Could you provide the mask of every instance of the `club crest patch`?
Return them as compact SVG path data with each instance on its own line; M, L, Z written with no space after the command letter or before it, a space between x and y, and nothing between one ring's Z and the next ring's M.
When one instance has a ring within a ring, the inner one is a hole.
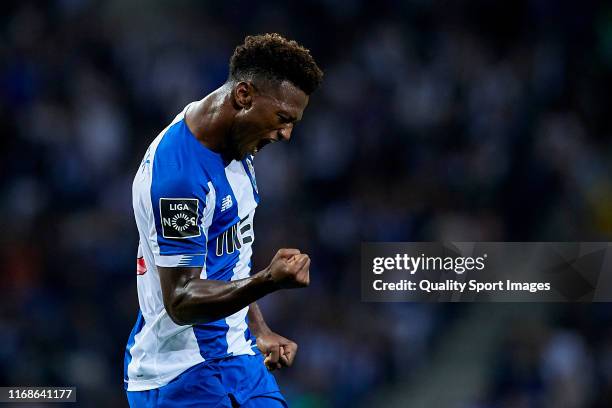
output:
M199 203L197 199L177 198L160 198L160 212L163 237L168 238L182 239L196 237L200 236L200 230L198 224L198 209Z

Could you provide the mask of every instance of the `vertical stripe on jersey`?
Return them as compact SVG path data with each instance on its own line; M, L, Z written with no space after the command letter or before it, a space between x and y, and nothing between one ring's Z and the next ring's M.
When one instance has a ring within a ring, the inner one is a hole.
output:
M236 196L237 213L240 220L248 216L257 204L253 194L249 194L252 189L252 183L250 178L241 162L234 161L230 165L226 167L225 172L227 179ZM225 319L229 327L226 337L228 345L228 353L233 354L253 354L251 347L251 341L245 339L245 334L248 328L246 318L248 311L248 306ZM237 262L233 267L231 280L235 280L247 278L250 272L249 263L252 253L252 245L245 245L238 250L240 254Z
M253 335L248 327L249 320L248 317L248 313L246 317L245 315L245 322L247 326L247 330L244 332L245 340L251 344L251 349L257 349L256 343L256 339ZM252 268L252 262L250 259L248 265L250 275Z
M131 350L135 343L135 336L141 331L144 326L145 322L141 311L139 310L136 322L130 334L126 348L124 360L124 381L127 390L128 376L128 367L132 361L132 357Z
M171 127L169 125L154 141L150 147L150 153L149 166L140 170L149 172L148 176L139 187L144 190L141 196L140 205L144 205L142 213L145 214L148 219L146 223L149 227L147 233L147 239L151 246L154 254L159 254L160 250L157 240L157 230L156 230L151 197L149 193L151 189L153 168L153 163L156 151L157 148L166 131Z
M208 256L209 246L209 242L208 242L210 234L209 232L209 228L212 223L216 205L216 191L211 181L209 181L208 184L209 193L206 196L206 209L202 221L201 227L202 231L206 238L206 253L203 267L200 276L201 279L207 279L207 273L206 260Z
M235 249L230 253L224 252L219 256L215 250L217 238L223 240L223 235L226 231L221 226L230 225L238 220L238 202L230 183L222 177L218 177L215 184L215 204L210 226L208 230L208 236L206 262L205 266L207 279L227 281L231 279L234 267L239 260L239 252ZM193 330L199 346L202 357L229 355L226 334L230 328L225 318L210 323L194 325ZM231 199L232 205L224 208L223 203L224 199L228 203Z
M257 205L253 192L252 183L250 177L247 173L242 162L234 161L225 168L225 174L230 185L236 197L236 204L238 207L238 218L242 219L247 216Z
M207 262L207 275L209 279L228 281L231 279L233 267L238 261L239 256L238 252L234 246L228 243L232 225L238 222L238 199L227 178L223 177L227 172L227 168L233 166L234 161L215 179L216 197L216 206L215 211L209 231ZM223 244L218 253L216 246L218 242Z
M245 172L248 176L252 186L252 191L255 203L259 203L259 196L255 177L254 168L252 163L254 158L251 156L245 159L241 162L244 168Z

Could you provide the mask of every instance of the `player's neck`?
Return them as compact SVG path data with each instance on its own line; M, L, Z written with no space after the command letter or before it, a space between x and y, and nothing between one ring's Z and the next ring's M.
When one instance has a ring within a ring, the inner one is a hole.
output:
M226 137L231 127L231 119L233 114L231 106L231 89L224 85L211 93L201 100L194 103L188 110L185 117L187 125L198 141L212 151L223 154Z

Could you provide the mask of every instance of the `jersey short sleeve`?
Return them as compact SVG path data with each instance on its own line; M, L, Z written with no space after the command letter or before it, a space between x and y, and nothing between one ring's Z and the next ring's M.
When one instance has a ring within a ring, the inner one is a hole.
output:
M156 265L166 267L186 266L199 267L204 266L206 257L208 228L215 204L214 190L211 183L206 180L181 148L174 143L166 147L162 141L156 152L150 177L150 205L152 215L149 219L153 224L149 235ZM169 133L164 140L172 142L175 135Z
M133 184L133 201L136 221L142 242L150 249L155 265L165 267L205 267L207 251L208 231L214 214L216 202L215 191L210 178L208 168L211 164L194 153L194 141L189 136L184 121L180 120L172 124L154 140L144 158Z
M205 261L207 242L207 229L204 223L205 216L210 210L210 206L214 205L209 193L205 187L169 170L162 172L154 172L151 188L151 201L155 225L157 245L160 253L154 255L157 266L203 266Z

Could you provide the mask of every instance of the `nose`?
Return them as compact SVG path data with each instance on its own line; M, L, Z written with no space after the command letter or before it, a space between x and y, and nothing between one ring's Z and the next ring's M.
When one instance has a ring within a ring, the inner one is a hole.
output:
M294 127L290 126L286 126L278 130L278 136L279 140L285 141L289 141L291 137L292 129Z

